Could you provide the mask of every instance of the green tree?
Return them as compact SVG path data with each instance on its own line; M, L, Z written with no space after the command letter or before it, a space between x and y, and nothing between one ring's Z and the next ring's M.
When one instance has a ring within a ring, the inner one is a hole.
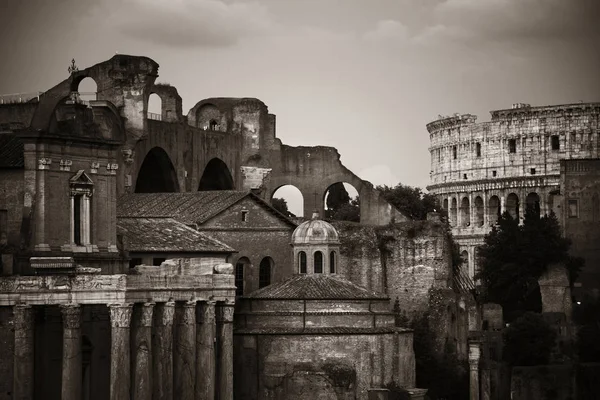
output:
M296 218L296 215L290 212L288 208L287 202L285 199L281 198L273 198L271 202L272 207L284 215L291 218Z
M480 271L477 277L482 280L486 300L502 304L507 321L513 319L519 312L528 311L541 312L541 296L539 290L538 280L552 263L563 263L569 270L569 274L574 280L583 262L581 259L570 257L568 253L571 244L570 240L562 237L557 217L552 213L548 216L541 217L532 209L527 209L523 225L519 225L517 220L512 218L508 212L503 213L490 233L485 237L483 246L479 249Z
M531 312L526 312L511 323L509 327L503 332L504 347L503 352L503 358L512 366L527 366L548 364L552 350L555 344L556 334L552 328L544 319L541 315Z
M423 193L422 189L418 187L413 187L399 183L394 187L390 187L386 185L378 186L375 188L383 193L385 199L399 210L411 218L418 220L425 220L428 212L436 211L440 212L441 208L436 198L432 195L427 193Z

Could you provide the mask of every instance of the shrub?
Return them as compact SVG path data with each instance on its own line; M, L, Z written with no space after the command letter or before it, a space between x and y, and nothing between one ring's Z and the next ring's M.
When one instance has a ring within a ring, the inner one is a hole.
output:
M550 325L544 320L540 314L530 312L526 312L509 325L503 334L504 344L504 360L512 366L527 366L548 364L552 350L555 344L556 334Z

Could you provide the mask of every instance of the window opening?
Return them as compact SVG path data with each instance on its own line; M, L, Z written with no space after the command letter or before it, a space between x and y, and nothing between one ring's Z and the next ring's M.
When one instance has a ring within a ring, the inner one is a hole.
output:
M131 258L129 262L129 266L130 268L134 268L135 266L143 264L142 263L142 258L137 257L135 258Z
M536 174L536 170L535 168L531 168L530 171L531 175L535 175Z
M307 257L305 252L304 251L300 251L298 255L299 259L299 272L304 274L307 273Z
M160 266L165 260L166 262L166 258L153 258L153 266Z
M481 157L481 143L476 143L476 157Z
M497 176L497 171L493 170L492 172L492 176L495 177Z
M241 213L242 222L247 222L247 218L248 212L247 210L242 210Z
M261 262L259 268L259 288L262 288L271 284L271 271L272 265L270 257L265 257Z
M578 218L578 200L574 199L570 199L569 201L568 199L568 217L571 218Z
M336 264L335 266L336 258L335 251L331 251L330 254L330 273L332 274L336 273Z
M509 139L508 143L509 145L509 152L512 153L516 153L516 139Z
M457 159L457 147L455 146L454 145L452 149L453 151L453 159Z
M321 251L317 251L314 255L314 273L323 273L323 255Z
M551 146L552 150L559 150L560 148L560 142L559 137L558 135L554 135L552 136L551 137Z

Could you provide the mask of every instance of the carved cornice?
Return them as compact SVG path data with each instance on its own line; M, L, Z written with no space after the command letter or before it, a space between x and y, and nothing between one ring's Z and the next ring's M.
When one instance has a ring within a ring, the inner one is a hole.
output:
M64 304L59 306L62 313L63 321L63 325L64 329L81 329L81 308L79 304Z
M111 326L114 328L128 328L130 327L132 308L132 304L125 303L127 304L109 304Z
M212 301L204 302L199 303L199 305L196 310L196 322L199 324L215 324L215 306L216 302Z
M448 194L466 192L471 192L487 190L503 190L513 188L530 188L537 187L560 186L560 175L554 175L509 177L486 179L467 181L460 181L441 183L427 186L426 189L436 195Z
M15 330L32 330L34 327L34 314L32 306L23 304L19 304L14 306L13 310L14 314L14 322Z

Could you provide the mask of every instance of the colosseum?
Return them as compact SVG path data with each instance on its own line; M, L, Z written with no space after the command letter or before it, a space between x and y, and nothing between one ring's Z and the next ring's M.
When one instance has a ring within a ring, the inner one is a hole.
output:
M470 276L473 277L477 269L475 252L504 210L523 221L526 206L533 206L542 214L553 211L560 216L560 160L595 158L600 158L600 103L583 103L532 107L528 104L516 103L509 109L491 111L491 121L478 123L476 115L466 114L443 117L426 125L430 135L430 148L431 164L429 192L436 195L442 205L448 212L452 232L459 245Z

